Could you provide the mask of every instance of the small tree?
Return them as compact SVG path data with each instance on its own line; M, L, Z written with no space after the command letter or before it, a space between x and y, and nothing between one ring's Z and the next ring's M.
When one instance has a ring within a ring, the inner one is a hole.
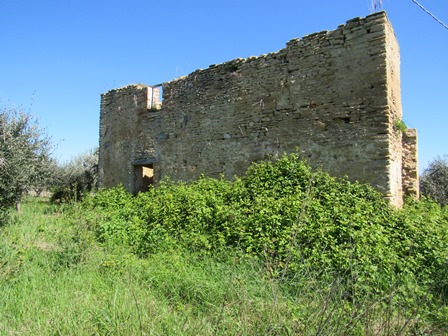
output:
M23 195L32 188L47 169L53 147L51 140L33 117L28 113L24 112L22 108L8 107L2 107L0 110L0 212L15 205L17 210L19 210L21 200Z
M63 202L76 201L81 199L87 193L98 188L98 149L94 149L76 157L69 162L65 164L58 166L57 171L57 178L53 188L52 189L52 201Z
M58 165L56 160L51 157L47 157L40 161L39 165L39 169L40 173L34 178L32 188L36 195L40 196L43 191L49 191L55 184L58 177L57 175L58 171Z
M420 189L422 194L433 199L442 205L448 204L448 161L447 156L443 158L439 157L429 164L429 165L424 171L420 179Z

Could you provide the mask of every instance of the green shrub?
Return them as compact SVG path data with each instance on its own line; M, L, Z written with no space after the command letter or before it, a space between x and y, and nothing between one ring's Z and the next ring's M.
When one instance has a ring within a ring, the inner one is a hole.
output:
M394 129L397 131L402 133L406 131L407 129L407 127L404 121L402 120L395 120L394 125Z
M314 171L294 153L275 160L253 164L244 176L232 182L221 179L202 178L188 184L165 180L157 187L133 197L121 187L102 191L85 201L85 207L95 209L99 220L96 227L99 240L109 244L126 244L137 254L142 256L172 249L183 249L202 254L211 254L230 247L265 261L267 273L281 279L292 278L303 269L322 270L323 280L331 283L333 277L345 283L343 296L350 300L360 297L382 295L391 291L403 298L412 297L411 305L418 301L439 302L446 306L447 285L448 217L446 209L431 201L409 202L402 211L393 209L379 193L369 186L334 178L321 171Z
M442 207L434 201L425 199L418 201L409 199L404 209L398 212L397 225L391 236L391 240L394 244L393 248L398 254L399 271L403 274L411 274L417 278L421 284L425 285L426 293L435 295L446 304L448 297L448 207Z

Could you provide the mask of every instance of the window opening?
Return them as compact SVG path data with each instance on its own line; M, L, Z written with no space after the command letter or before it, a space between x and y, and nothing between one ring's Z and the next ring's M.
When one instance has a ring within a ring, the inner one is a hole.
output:
M161 109L162 108L163 94L162 89L163 91L163 84L159 84L151 86L150 85L148 92L148 109L151 111L157 111Z

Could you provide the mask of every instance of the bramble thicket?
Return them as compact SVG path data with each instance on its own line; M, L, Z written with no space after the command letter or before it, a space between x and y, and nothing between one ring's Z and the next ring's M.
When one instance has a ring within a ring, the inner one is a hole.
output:
M334 178L321 171L314 171L294 153L277 159L253 164L244 176L233 181L203 177L189 184L167 180L148 192L132 196L122 187L105 190L83 201L83 208L91 214L91 223L100 241L106 244L127 244L136 255L143 257L162 251L183 249L208 256L230 248L266 261L266 271L277 279L290 279L303 268L322 271L322 281L327 282L332 277L340 279L346 284L344 295L350 301L367 294L381 296L392 291L413 308L424 302L431 314L444 316L448 291L448 209L426 199L418 201L409 198L403 210L393 209L383 197L369 186ZM442 324L448 322L445 315Z

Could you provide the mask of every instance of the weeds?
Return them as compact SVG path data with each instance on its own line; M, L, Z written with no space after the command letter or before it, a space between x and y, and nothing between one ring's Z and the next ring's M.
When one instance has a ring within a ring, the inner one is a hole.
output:
M83 206L73 205L55 206L42 199L27 199L21 213L14 215L9 225L0 227L0 334L11 335L384 335L445 335L448 330L446 298L446 221L448 217L445 209L428 202L409 203L404 211L397 212L387 207L379 196L366 187L335 180L315 172L289 158L276 165L262 164L252 169L246 177L233 183L227 181L203 179L190 186L168 182L159 189L133 198L122 189L108 190L86 200Z

